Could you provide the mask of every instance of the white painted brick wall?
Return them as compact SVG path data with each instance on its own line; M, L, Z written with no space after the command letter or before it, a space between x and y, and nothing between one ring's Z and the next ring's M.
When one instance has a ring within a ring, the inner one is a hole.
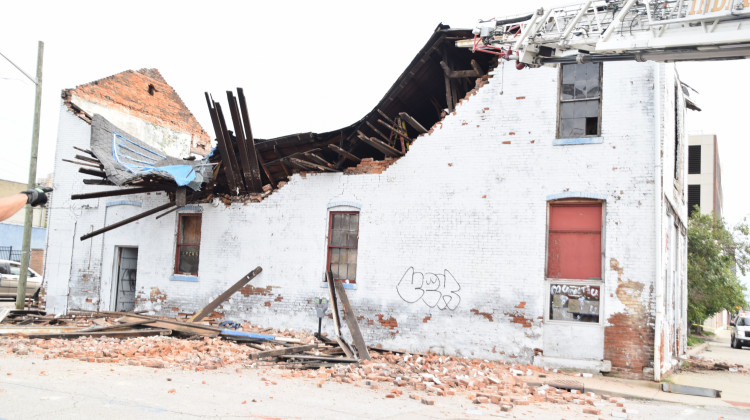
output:
M487 358L513 357L528 362L539 348L549 356L601 359L607 318L628 309L617 299L618 273L610 268L610 259L618 260L624 279L644 284L643 303L650 306L656 269L656 246L654 142L662 141L655 118L674 110L654 108L655 95L664 94L654 83L654 74L665 67L650 63L606 63L603 76L602 144L555 146L558 70L546 68L517 71L511 66L499 67L491 81L435 127L434 133L418 138L407 155L380 174L357 175L329 174L294 175L285 187L258 204L203 205L199 282L169 281L174 265L176 213L155 221L152 217L85 242L71 240L71 220L77 221L76 236L103 225L105 200L91 200L96 209L52 212L50 244L61 250L48 253L49 301L53 312L86 305L85 298L73 297L64 305L68 271L74 278L85 271L102 282L90 306L103 296L99 309L108 309L114 246L138 245L138 307L167 315L195 312L259 264L264 271L250 284L257 288L272 288L268 296L235 294L217 310L230 319L269 327L314 330L318 325L311 299L328 294L321 282L325 269L329 204L349 201L361 205L357 288L348 292L367 343L420 351L427 350ZM601 325L573 325L542 323L548 290L545 274L547 196L570 192L606 195L604 277ZM430 308L423 302L408 303L401 299L395 287L410 266L417 272L443 274L447 269L460 285L460 303L455 310ZM72 168L62 166L55 175L60 201L81 184L78 176L71 176ZM69 128L71 116L62 115L58 154L84 133ZM107 224L131 215L131 210L109 208ZM163 197L145 197L141 211L163 203ZM393 328L384 327L380 321L394 318L398 325ZM323 329L331 335L331 320L325 319ZM165 301L148 299L153 295L167 296ZM70 244L75 242L72 268ZM70 204L52 203L64 209ZM522 326L526 318L532 327Z

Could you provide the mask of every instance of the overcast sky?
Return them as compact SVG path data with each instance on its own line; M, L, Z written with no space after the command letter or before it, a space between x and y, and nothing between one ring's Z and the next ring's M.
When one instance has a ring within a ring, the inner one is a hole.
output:
M306 131L321 132L346 126L358 120L376 104L441 22L456 27L472 28L479 20L531 12L538 6L567 4L571 1L507 2L494 0L464 3L453 0L356 2L352 1L285 1L281 2L221 1L24 1L5 2L0 25L0 51L33 76L36 64L37 40L45 42L42 117L38 176L52 172L61 91L130 69L157 68L173 87L210 135L214 136L203 95L206 90L225 103L225 91L243 87L246 93L254 133L259 139ZM691 133L716 133L719 137L725 216L733 224L750 213L750 199L745 182L749 177L748 152L750 148L747 126L750 60L732 62L691 63L678 65L682 79L701 93L697 100L704 111L688 113L688 128ZM35 87L25 76L0 57L0 180L27 181Z

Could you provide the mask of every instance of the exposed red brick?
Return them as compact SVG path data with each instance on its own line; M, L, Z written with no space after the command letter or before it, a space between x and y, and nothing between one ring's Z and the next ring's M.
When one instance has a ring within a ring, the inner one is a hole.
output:
M503 141L502 144L511 144L511 141Z
M399 159L397 158L390 157L380 161L376 161L372 158L368 158L362 159L360 163L357 166L348 168L344 171L344 175L366 174L380 174Z
M264 288L258 288L248 284L239 290L242 295L247 296L257 295L264 296L268 296L271 294L272 290L271 286L267 286Z
M427 323L431 318L431 316L430 315L426 316L423 320L423 323Z
M505 315L511 318L511 322L514 323L520 324L524 327L529 328L532 326L532 319L524 317L523 315L516 313L505 313Z
M196 147L191 147L191 153L205 154L210 151L210 137L200 125L197 120L174 90L165 80L157 69L141 69L137 71L129 70L71 89L64 90L62 96L66 103L70 107L73 96L108 107L114 108L143 120L184 133L191 134Z
M469 311L473 313L476 315L482 316L488 320L489 322L493 322L493 318L492 314L483 312L479 312L477 309L472 309Z
M281 302L283 299L282 295L277 295L277 297L273 300L276 302Z
M384 315L380 314L377 314L376 317L378 318L378 322L383 326L392 329L397 328L398 326L396 319L392 317L387 318L389 319L384 319Z
M524 96L520 96L515 98L518 100L522 100L527 98Z
M516 304L515 308L523 309L525 307L526 303L527 302L524 301L520 302L517 306Z
M271 301L267 301L265 302L264 303L264 304L266 307L270 307L271 305Z

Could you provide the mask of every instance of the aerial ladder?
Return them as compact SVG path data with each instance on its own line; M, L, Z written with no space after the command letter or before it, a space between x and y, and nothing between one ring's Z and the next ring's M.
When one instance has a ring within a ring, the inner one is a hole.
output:
M473 30L474 38L456 41L456 46L496 55L505 60L516 60L517 69L562 63L577 63L630 60L668 62L750 58L750 0L604 0L594 1L590 0L580 4L538 10L526 15L483 21Z

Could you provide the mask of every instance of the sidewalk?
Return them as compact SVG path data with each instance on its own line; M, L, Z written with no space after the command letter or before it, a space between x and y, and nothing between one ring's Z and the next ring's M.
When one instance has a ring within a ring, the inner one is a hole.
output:
M714 389L721 391L722 398L714 398L665 392L661 390L661 384L653 381L623 379L599 375L595 375L591 377L579 377L562 374L550 374L545 378L534 378L524 379L531 383L541 381L548 383L559 381L563 381L575 383L584 387L584 392L593 392L600 395L677 403L698 406L713 406L750 408L750 375L725 371L707 371L691 372L685 371L670 375L662 380L675 384ZM715 356L720 356L729 349L729 333L725 331L716 333L714 341L709 341L688 351L688 355L703 357L707 359L724 360ZM739 350L733 349L732 356L746 358L745 366L750 365L750 349Z

